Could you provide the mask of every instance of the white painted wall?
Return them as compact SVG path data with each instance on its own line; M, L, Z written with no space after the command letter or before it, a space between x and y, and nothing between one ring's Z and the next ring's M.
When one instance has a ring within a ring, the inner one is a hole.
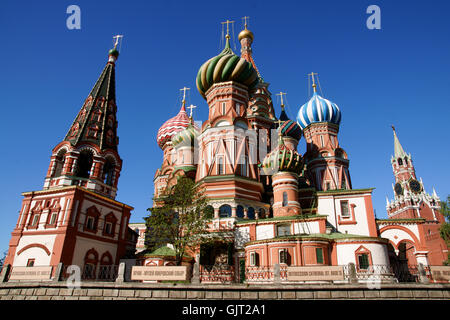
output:
M332 225L341 233L346 233L360 235L369 235L369 229L367 220L366 207L364 198L365 194L358 195L328 196L321 196L318 200L318 215L328 215L327 221ZM347 200L349 204L350 217L349 220L351 220L351 204L354 204L355 218L357 224L341 225L337 223L338 217L341 213L341 206L340 201Z
M24 251L18 256L17 253L23 248L28 245L36 243L44 245L52 254L55 241L56 235L23 235L20 239L16 250L16 254L14 259L13 266L26 266L28 259L35 259L35 266L46 266L50 265L51 255L50 256L42 249L37 247L33 247L28 249Z
M262 225L256 226L256 240L270 239L275 237L274 232L274 228L272 224L267 224L269 225Z
M319 222L317 221L308 221L306 222L297 222L293 223L294 227L294 234L303 234L301 233L311 234L320 233Z
M113 243L107 243L95 240L89 238L85 238L81 236L76 236L76 242L74 250L74 256L71 264L82 266L84 265L84 259L87 252L88 251L93 248L97 251L99 262L104 252L105 254L108 250L111 255L113 259L113 264L116 257L117 245Z
M97 231L94 235L102 236L104 227L105 217L107 215L112 211L117 220L114 238L108 237L109 239L113 239L117 240L119 235L120 225L122 221L122 214L121 210L115 210L108 207L103 207L100 205L88 200L90 199L85 199L83 202L80 214L79 222L78 227L78 231L83 232L84 227L86 218L87 209L94 205L101 214L99 218L98 224ZM90 235L95 233L89 232Z
M345 265L351 263L357 264L355 253L361 245L362 245L371 252L372 260L373 265L389 265L389 261L387 249L387 245L380 243L365 243L363 242L353 243L337 242L337 255L338 265Z

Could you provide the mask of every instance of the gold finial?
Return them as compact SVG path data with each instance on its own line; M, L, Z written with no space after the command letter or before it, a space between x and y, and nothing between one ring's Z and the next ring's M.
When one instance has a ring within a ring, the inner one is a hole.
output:
M250 38L251 42L253 42L254 37L253 33L249 30L247 29L248 25L249 16L243 16L242 19L244 23L244 29L239 33L238 38L240 42L243 38Z
M286 95L286 93L279 91L281 92L275 95L282 97L281 98L281 108L284 109L283 95Z
M319 74L317 73L312 72L309 74L307 75L312 77L312 83L313 91L316 92L316 87L315 80L314 76Z
M226 20L225 22L221 22L222 24L222 25L226 23L227 27L227 31L226 38L228 39L230 38L229 31L229 25L230 23L234 23L234 21Z
M113 36L113 38L115 41L114 45L114 49L117 49L117 46L119 42L119 39L123 38L123 35L115 35L117 36Z
M395 133L395 129L394 125L391 125L392 128Z

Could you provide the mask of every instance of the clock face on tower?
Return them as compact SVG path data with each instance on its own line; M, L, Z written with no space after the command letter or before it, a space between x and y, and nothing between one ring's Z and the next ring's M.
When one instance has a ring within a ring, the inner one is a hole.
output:
M403 189L400 183L396 183L394 187L395 191L398 196L402 194L403 194Z
M409 186L411 190L412 191L416 193L419 193L421 191L421 187L420 183L416 180L415 179L411 179L409 182Z

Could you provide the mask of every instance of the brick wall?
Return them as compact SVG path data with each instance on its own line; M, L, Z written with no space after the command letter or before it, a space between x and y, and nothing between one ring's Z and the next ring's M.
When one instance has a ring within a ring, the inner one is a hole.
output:
M208 299L257 300L280 299L286 300L291 299L401 299L405 300L418 299L441 299L450 300L450 284L382 284L380 289L370 289L363 284L321 285L285 285L281 286L257 285L220 285L160 284L126 283L122 284L91 282L83 282L80 288L67 288L64 282L50 282L42 283L21 282L15 283L9 282L0 284L0 300L103 300L182 299Z

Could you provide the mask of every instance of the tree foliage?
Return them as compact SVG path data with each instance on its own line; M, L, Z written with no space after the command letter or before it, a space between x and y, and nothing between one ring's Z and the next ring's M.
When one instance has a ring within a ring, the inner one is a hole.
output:
M450 195L448 195L446 201L441 201L440 206L441 204L441 208L440 212L444 215L446 221L441 225L440 230L440 234L447 244L448 245L450 245ZM450 266L450 254L446 262L443 263Z
M4 262L6 258L7 252L9 251L5 251L3 254L3 257L0 258L0 270L2 270Z
M207 206L207 200L203 193L195 183L190 179L182 176L172 188L168 188L165 193L153 202L158 204L147 210L151 212L146 219L147 230L146 237L147 249L151 250L166 244L172 244L176 255L176 260L177 266L181 264L183 256L190 250L194 250L201 244L209 241L207 229L209 220L214 216L211 208Z

